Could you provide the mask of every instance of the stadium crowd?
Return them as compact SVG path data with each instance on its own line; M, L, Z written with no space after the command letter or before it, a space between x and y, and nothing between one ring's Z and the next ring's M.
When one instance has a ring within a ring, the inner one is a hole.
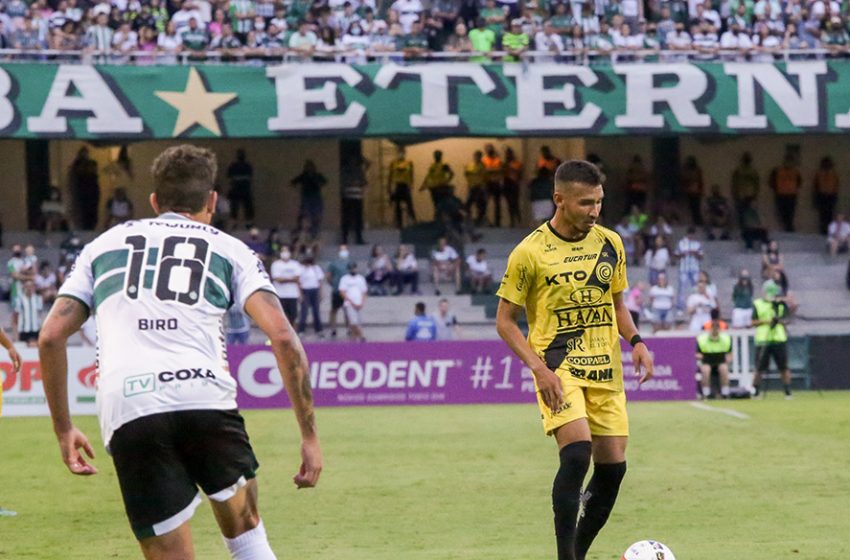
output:
M550 0L394 0L35 0L1 0L0 5L0 48L27 51L79 51L109 55L102 60L169 62L181 58L239 60L289 56L362 63L376 58L411 59L453 56L459 59L516 61L530 53L538 60L584 61L587 56L614 55L620 60L681 60L685 58L772 61L784 50L794 51L793 58L816 56L847 56L850 51L848 4L832 0L575 0L570 2ZM61 56L51 52L34 58Z

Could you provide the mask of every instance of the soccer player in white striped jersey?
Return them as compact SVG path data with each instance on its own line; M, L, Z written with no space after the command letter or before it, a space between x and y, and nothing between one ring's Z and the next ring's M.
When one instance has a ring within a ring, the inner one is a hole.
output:
M98 372L97 407L104 442L113 459L130 524L147 560L194 558L189 522L200 500L198 487L207 494L231 556L238 560L274 559L257 507L256 460L236 404L236 383L229 371L221 321L230 305L242 306L268 337L300 428L302 465L293 482L299 487L316 486L322 466L306 357L299 340L282 311L279 300L260 260L241 242L209 225L218 199L213 187L217 164L211 151L184 144L164 151L153 163L154 192L149 199L157 218L128 221L103 233L84 248L41 330L39 345L44 385L64 463L74 475L93 475L98 470L82 455L95 456L86 436L73 425L68 410L66 341L93 312L97 325Z

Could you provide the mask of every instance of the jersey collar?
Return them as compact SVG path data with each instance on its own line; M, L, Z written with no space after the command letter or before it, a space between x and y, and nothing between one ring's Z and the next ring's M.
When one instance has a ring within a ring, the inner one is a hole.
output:
M550 221L546 220L546 225L551 233L559 239L567 243L579 243L585 240L589 234L589 232L582 237L578 239L569 239L563 236L552 226Z

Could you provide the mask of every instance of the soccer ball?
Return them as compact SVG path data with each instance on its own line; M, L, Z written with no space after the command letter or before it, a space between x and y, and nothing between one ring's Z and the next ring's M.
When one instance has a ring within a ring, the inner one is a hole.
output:
M651 540L646 540L634 543L622 555L621 560L675 560L675 557L670 549L665 545L659 542Z

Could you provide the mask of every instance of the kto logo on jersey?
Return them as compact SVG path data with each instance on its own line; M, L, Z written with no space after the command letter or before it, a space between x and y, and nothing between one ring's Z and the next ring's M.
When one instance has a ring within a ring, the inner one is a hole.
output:
M601 281L605 283L609 283L613 276L613 266L609 263L603 262L598 264L595 271L597 278Z
M592 305L597 303L602 299L604 292L601 288L594 286L588 286L576 289L570 294L569 299L574 303L578 305Z
M559 286L568 283L572 280L578 281L582 281L586 280L588 276L586 272L581 270L574 271L568 271L545 277L546 285L549 286Z

